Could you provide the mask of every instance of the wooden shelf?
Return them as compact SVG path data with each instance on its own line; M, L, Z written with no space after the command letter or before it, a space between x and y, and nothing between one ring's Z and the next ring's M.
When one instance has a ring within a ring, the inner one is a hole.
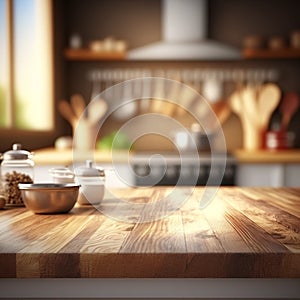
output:
M232 152L238 163L251 163L255 164L260 163L264 164L268 163L275 164L300 164L300 149L277 150L270 150L260 149L251 151L242 149L238 149Z
M100 52L92 51L88 49L80 49L76 50L72 49L64 49L64 55L67 60L76 61L121 61L126 60L126 52ZM242 49L242 55L244 59L291 59L300 58L300 49L285 48L287 49L276 50L262 49Z
M284 49L277 50L263 49L243 49L242 52L244 58L247 59L287 59L300 58L300 49L286 48Z
M65 49L64 51L64 55L68 60L81 61L112 61L125 60L126 56L126 52L100 52L92 51L88 49L80 49L76 50L72 49Z

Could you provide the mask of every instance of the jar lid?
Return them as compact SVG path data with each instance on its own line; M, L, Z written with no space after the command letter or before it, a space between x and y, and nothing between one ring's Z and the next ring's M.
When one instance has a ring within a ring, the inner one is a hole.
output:
M95 168L93 166L93 162L90 160L86 160L86 166L84 167L79 167L75 169L75 175L78 176L84 176L89 177L100 176L104 177L105 176L104 171L103 169Z
M53 177L66 178L74 178L74 174L69 168L65 167L62 167L58 168L51 168L49 171L49 172Z
M32 157L32 153L28 151L24 150L21 149L21 144L15 143L17 144L13 144L12 149L4 153L3 158L5 160L24 160L28 159Z

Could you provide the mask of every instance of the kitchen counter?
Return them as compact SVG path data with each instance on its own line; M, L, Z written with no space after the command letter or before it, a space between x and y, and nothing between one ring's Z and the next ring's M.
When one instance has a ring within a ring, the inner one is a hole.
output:
M238 149L232 153L236 159L239 163L272 163L289 164L300 163L300 149L280 150L257 150L249 151L241 149Z
M300 149L271 151L273 150L264 150L248 151L239 149L230 154L234 156L238 163L280 163L287 164L300 163ZM45 148L34 151L34 160L37 165L69 165L73 163L73 153L71 149L61 150L57 150L54 148ZM110 151L92 151L90 152L76 153L75 161L84 161L88 159L94 158L95 161L99 163L112 163L112 155ZM113 152L113 159L115 163L127 163L130 156L134 154L133 152L119 150Z
M74 162L84 162L85 160L93 158L94 161L101 163L111 163L113 159L115 163L127 163L129 156L131 152L124 150L118 150L113 152L113 157L111 151L107 150L108 151L86 151L80 152L78 151L74 154L72 149L62 149L58 150L54 148L45 148L43 149L38 149L34 151L34 156L33 158L36 165L66 165L64 166L70 165Z
M205 209L199 209L199 202L205 190L202 186L193 190L184 187L175 189L184 197L192 193L180 208L166 217L148 223L145 215L137 213L135 204L150 204L168 195L171 204L179 194L173 193L171 187L157 187L155 188L119 189L114 192L114 197L106 197L100 207L100 211L90 206L76 206L69 214L53 215L35 215L24 207L0 210L0 278L7 278L296 278L300 279L300 189L285 188L284 189L221 187L213 200ZM106 215L113 206L119 215L126 216L130 211L132 223L119 221ZM117 202L118 197L125 197L127 202ZM129 209L127 204L132 203Z

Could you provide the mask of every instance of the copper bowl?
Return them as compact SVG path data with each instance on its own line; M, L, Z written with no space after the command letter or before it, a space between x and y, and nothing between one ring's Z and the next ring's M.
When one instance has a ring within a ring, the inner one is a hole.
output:
M76 203L78 198L79 190L80 185L76 184L63 184L47 183L25 184L20 183L18 186L21 192L21 196L24 203L26 207L32 211L37 214L48 214L67 213L73 208Z

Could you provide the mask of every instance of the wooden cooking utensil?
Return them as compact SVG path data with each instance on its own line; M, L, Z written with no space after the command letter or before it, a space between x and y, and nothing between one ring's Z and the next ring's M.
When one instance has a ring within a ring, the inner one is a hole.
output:
M103 117L107 110L107 106L106 102L102 99L93 99L88 106L88 114L87 118L80 118L77 124L73 129L74 135L73 134L74 144L76 149L84 151L93 149L98 133L97 131L98 129L96 125L99 120Z
M240 98L239 93L238 91L234 91L229 97L229 106L230 106L232 111L240 117L242 113L242 104Z
M264 131L266 130L270 120L271 115L277 106L280 100L281 93L280 89L276 84L272 83L265 83L261 88L258 97L258 104L259 122L261 130Z
M96 124L105 114L107 110L107 106L106 102L102 99L96 99L98 100L94 100L89 104L88 108L88 119L89 123L94 124Z
M73 95L72 95L70 100L72 108L75 114L78 119L81 118L82 113L83 114L86 107L86 104L84 98L79 94L75 94Z
M289 92L284 95L284 96L280 104L279 109L282 114L281 130L286 131L292 117L295 113L299 107L299 96L294 92Z
M58 107L59 111L64 118L70 123L72 127L76 126L76 124L78 120L73 111L70 105L66 100L63 100L59 102Z
M262 140L262 132L265 131L269 123L270 117L279 102L280 96L280 89L275 83L268 83L259 88L258 97L256 92L257 88L254 86L248 85L245 87L241 87L230 96L229 102L233 112L235 112L240 118L243 128L243 145L245 149L252 150L260 148Z
M221 125L222 124L228 119L228 118L231 113L230 105L228 104L226 100L220 100L220 101L213 103L211 103L211 106L218 119Z
M239 119L240 118L243 130L243 147L248 150L253 150L259 148L261 143L260 135L260 131L256 122L253 123L249 115L246 110L245 110L243 105L244 103L244 99L242 99L240 95L241 91L239 87L234 93L230 95L229 100L229 104L233 112L238 115Z
M240 95L242 103L243 109L243 113L246 114L250 121L257 126L259 121L258 118L259 118L258 113L258 107L256 95L256 90L255 86L251 84L246 85L240 89Z

